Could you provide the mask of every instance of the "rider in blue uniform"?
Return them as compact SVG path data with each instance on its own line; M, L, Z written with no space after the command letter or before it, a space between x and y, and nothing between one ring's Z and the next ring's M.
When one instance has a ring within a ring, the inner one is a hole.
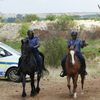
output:
M38 49L39 45L40 47L39 38L35 36L34 35L34 31L32 30L28 30L27 33L27 37L25 39L29 41L30 48L32 49L34 57L35 57L37 64L37 72L38 70L41 74L42 68L45 72L47 70L44 65L44 57L43 53L41 53ZM20 57L19 59L18 68L19 66L18 70L17 75L20 75L20 68L21 70L20 66L22 59L22 57Z
M85 47L87 44L86 45L85 41L81 41L78 37L77 39L77 34L79 34L75 31L72 31L71 34L72 40L71 38L68 42L68 47L67 45L68 48L73 45L74 46L76 47L76 54L80 61L81 65L80 72L78 73L81 73L85 75L87 75L86 69L86 65L85 60L81 52L81 48ZM61 77L63 77L67 75L65 67L65 63L67 58L67 55L65 55L61 62L62 68L63 70L60 74Z
M29 41L30 48L33 50L33 53L37 63L37 67L38 69L36 70L41 71L42 69L42 62L44 58L44 56L38 49L38 48L40 45L40 41L38 37L36 36L34 36L34 31L32 30L28 30L27 35L28 37L27 38ZM42 58L43 58L43 59L42 60ZM44 63L44 62L43 61L43 63Z

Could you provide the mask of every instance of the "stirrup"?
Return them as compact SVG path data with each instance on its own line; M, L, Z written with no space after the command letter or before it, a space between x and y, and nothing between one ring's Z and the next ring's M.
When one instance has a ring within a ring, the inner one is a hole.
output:
M65 72L63 70L60 74L60 77L62 77L66 76Z

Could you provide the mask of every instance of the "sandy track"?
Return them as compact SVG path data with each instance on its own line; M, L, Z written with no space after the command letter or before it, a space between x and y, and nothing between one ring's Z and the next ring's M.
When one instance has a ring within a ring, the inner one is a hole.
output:
M41 89L40 93L36 96L34 97L30 97L30 82L27 82L26 87L26 89L27 97L23 99L21 96L22 88L22 87L21 83L7 82L9 81L3 80L1 78L0 83L0 100L34 100L32 99L37 100L71 100L73 99L69 96L68 91L66 79L66 77L64 78L60 78L58 74L58 77L57 75L53 75L53 74L54 72L54 71L51 73L52 75L49 75L49 76L42 79L40 85ZM91 79L87 76L85 80L84 93L82 96L81 91L81 87L80 80L79 78L77 91L78 95L77 100L100 100L100 78Z

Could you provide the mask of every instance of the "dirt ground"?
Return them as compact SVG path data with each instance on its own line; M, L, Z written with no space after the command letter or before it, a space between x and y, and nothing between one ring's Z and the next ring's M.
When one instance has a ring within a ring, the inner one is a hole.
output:
M8 82L8 81L4 79L0 79L0 100L71 100L73 99L69 96L68 87L67 89L67 84L66 77L62 78L59 77L59 72L61 71L57 70L53 70L51 71L49 76L45 76L45 77L41 79L40 85L41 89L40 93L34 97L30 97L30 82L27 82L26 87L26 89L27 97L23 98L21 96L22 91L22 87L21 83ZM78 95L77 100L100 100L100 78L96 77L94 78L90 78L88 75L85 80L84 90L84 94L81 94L81 88L80 77L78 82L77 93Z

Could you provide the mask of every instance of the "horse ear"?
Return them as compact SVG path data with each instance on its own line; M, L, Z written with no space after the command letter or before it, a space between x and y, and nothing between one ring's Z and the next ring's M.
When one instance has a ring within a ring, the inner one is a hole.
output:
M22 38L21 42L23 45L24 42Z

